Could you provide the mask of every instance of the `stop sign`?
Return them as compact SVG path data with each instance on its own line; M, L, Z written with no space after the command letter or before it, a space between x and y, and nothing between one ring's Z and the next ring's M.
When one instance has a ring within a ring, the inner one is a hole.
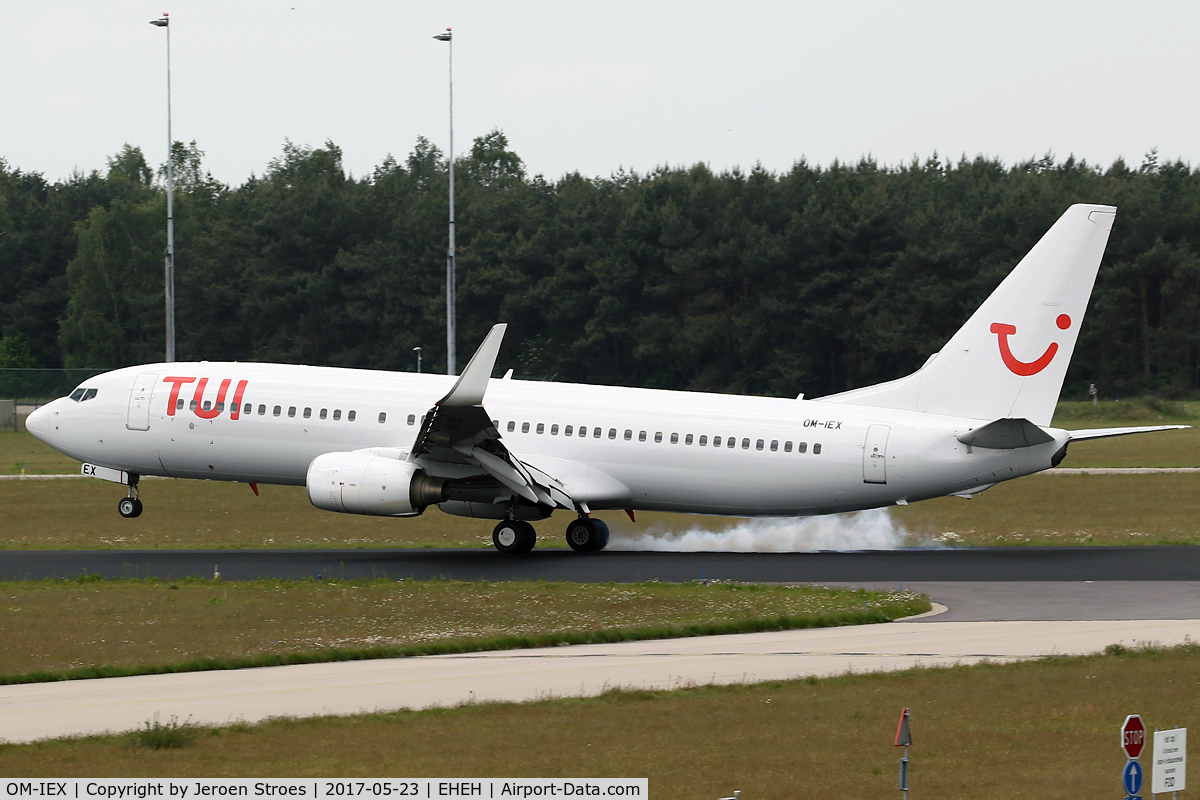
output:
M1145 727L1139 715L1129 715L1121 727L1121 745L1128 758L1133 759L1138 758L1145 744Z

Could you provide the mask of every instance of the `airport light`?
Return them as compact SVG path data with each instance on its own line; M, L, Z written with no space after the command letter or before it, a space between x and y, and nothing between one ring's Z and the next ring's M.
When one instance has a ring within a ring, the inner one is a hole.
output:
M170 48L169 13L165 11L160 19L152 20L148 24L167 29L167 130L168 138L167 161L167 244L165 253L164 284L165 306L165 362L174 362L176 347L174 273L173 204L173 144L171 128Z
M447 374L456 375L456 300L455 295L456 273L455 218L454 191L453 109L452 32L448 27L445 32L434 36L434 39L449 43L449 244L447 254L446 289L447 345Z
M417 374L421 373L422 355L422 348L419 346L413 348L417 355Z

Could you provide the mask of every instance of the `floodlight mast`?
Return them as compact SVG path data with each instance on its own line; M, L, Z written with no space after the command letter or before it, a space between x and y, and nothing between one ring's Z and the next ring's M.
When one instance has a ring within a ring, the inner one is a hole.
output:
M447 374L456 375L456 268L454 154L453 141L453 49L451 27L432 38L449 43L449 233L449 243L447 255L446 289L447 323Z
M167 124L168 143L166 168L167 172L167 245L165 253L164 282L165 310L165 362L174 362L176 351L174 272L173 203L173 144L171 126L170 38L169 21L169 12L163 12L162 18L150 21L153 26L167 28Z

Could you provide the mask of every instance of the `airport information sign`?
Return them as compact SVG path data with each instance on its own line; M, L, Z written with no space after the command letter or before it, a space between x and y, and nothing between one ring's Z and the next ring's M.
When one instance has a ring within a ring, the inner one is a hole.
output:
M1186 752L1187 732L1185 728L1177 728L1154 732L1151 789L1151 793L1166 793L1186 790Z

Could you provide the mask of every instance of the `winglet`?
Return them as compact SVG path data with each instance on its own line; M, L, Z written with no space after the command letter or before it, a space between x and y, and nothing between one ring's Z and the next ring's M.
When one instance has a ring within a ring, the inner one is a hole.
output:
M489 333L470 360L450 392L438 402L439 406L446 407L450 406L459 407L481 405L507 326L503 322L492 327Z

